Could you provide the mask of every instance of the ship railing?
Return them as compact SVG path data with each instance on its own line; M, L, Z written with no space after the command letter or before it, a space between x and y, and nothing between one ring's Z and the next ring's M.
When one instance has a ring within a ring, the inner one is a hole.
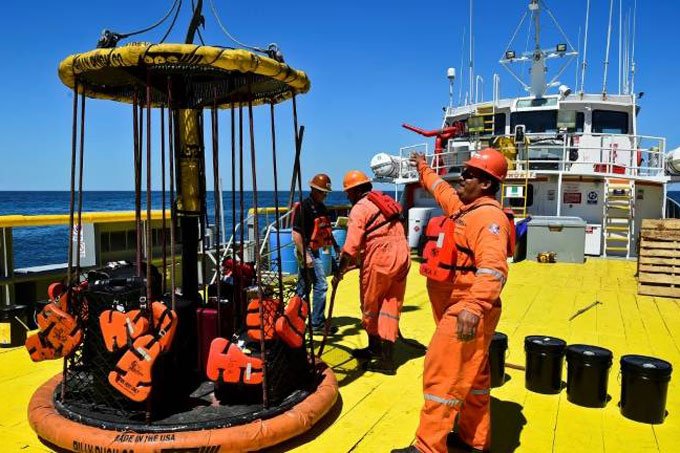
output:
M664 176L665 139L661 137L620 134L588 134L579 133L548 136L544 134L526 134L527 144L516 146L510 136L499 136L495 138L496 147L509 158L509 171L521 172L560 173L621 177L658 179ZM427 155L428 162L440 175L459 174L463 167L464 162L468 160L476 148L468 142L450 140L446 151L435 155L431 154ZM414 182L417 178L408 172L401 172L402 182ZM401 154L401 158L406 158L408 154Z

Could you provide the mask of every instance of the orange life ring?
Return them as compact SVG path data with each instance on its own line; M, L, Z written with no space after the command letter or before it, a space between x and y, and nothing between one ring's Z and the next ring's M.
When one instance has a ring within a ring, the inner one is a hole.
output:
M61 383L61 374L54 377L38 388L31 399L28 409L28 418L30 425L42 441L54 447L77 452L94 451L128 453L155 453L169 449L176 451L180 449L199 451L239 452L259 450L277 444L306 432L324 416L335 404L338 394L338 382L329 366L322 370L322 380L315 392L288 410L272 418L256 420L246 424L224 428L187 431L140 433L132 431L121 431L107 430L78 423L63 416L56 409L53 400L54 389ZM319 365L326 365L319 361Z

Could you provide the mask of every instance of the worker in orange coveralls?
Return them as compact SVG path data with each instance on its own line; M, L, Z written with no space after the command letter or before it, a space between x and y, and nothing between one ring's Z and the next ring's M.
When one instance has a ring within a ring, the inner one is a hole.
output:
M369 344L367 348L355 349L352 353L355 358L368 360L364 365L365 369L392 375L396 372L394 361L394 345L397 339L399 330L399 320L405 292L407 275L410 267L410 253L401 219L401 208L395 200L380 192L372 190L370 179L361 171L353 170L346 174L343 181L343 188L353 206L349 215L347 236L342 250L339 267L333 279L333 285L337 285L352 264L360 260L360 291L362 318L362 324L369 336Z
M466 164L455 190L428 166L423 155L415 154L411 157L418 169L421 185L433 195L445 214L455 221L454 239L457 252L454 274L450 281L440 282L428 279L427 288L437 326L425 358L423 382L424 398L415 444L406 448L392 450L393 453L420 452L447 452L447 438L458 415L458 439L452 436L452 440L463 443L477 451L487 451L490 447L490 375L488 359L488 349L501 313L500 295L507 278L508 268L506 259L510 242L510 222L494 197L507 173L507 162L502 154L490 147L473 154Z

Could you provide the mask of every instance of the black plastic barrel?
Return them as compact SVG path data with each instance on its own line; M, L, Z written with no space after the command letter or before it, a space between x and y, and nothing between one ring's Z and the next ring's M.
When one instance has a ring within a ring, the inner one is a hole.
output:
M26 340L27 335L26 320L26 306L20 305L6 305L0 307L0 346L5 348L23 346Z
M607 400L608 379L613 357L611 350L594 346L577 344L568 346L566 350L567 370L567 397L569 401L575 404L587 407L605 407Z
M622 414L627 418L643 423L658 424L664 422L668 385L672 372L672 365L668 362L657 358L638 355L625 355L620 358L622 384L620 405Z
M546 336L526 336L524 345L526 354L525 388L538 393L551 394L559 393L561 389L561 384L562 370L566 345L565 341L560 339Z
M489 347L489 360L491 380L491 387L499 387L503 385L505 381L505 356L508 345L508 337L503 332L495 332Z

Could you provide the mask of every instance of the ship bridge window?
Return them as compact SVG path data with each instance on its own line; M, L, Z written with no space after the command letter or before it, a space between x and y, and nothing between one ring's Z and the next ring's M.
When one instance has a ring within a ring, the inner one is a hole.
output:
M505 135L506 118L506 114L504 113L496 113L494 116L494 135Z
M584 132L584 120L585 116L583 112L579 112L567 110L560 110L558 113L557 125L558 129L573 133L573 132L580 133Z
M525 129L526 133L546 133L557 132L557 110L543 110L539 111L515 112L511 114L511 131L514 131L516 125L525 125Z
M592 114L592 133L618 134L628 134L628 112L598 110L594 110Z

